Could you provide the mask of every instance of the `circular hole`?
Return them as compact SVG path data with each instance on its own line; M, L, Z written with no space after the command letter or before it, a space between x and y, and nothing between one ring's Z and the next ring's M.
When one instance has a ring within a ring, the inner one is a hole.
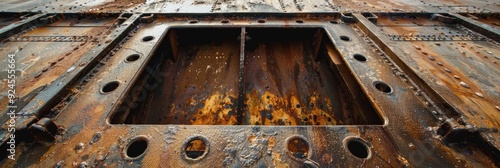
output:
M305 22L301 20L297 20L294 22L299 23L303 23Z
M188 23L193 24L198 23L198 20L189 20Z
M226 24L224 23L229 23L229 20L223 20L219 22Z
M261 23L265 23L266 21L262 19L260 19L256 22Z
M347 144L348 149L350 152L350 153L359 158L366 159L364 158L368 158L369 154L369 151L367 143L360 139L351 139L353 140L349 140Z
M383 82L378 81L374 83L374 86L380 91L386 93L390 93L392 92L392 88L387 84Z
M101 90L103 94L104 93L108 93L113 91L119 86L119 82L117 81L113 81L111 82L110 82L104 85Z
M133 54L129 56L125 59L125 62L132 62L137 60L141 57L140 56L139 54Z
M127 147L125 153L127 157L134 158L138 157L144 154L148 146L148 143L145 137L140 137L131 141Z
M351 39L347 36L340 36L340 39L344 41L351 41Z
M199 136L194 136L196 137L189 138L184 144L183 150L185 154L185 157L186 159L194 161L202 159L208 152L209 146L208 141L205 137Z
M149 41L153 40L155 38L152 36L147 36L143 37L142 41L146 42Z
M365 56L360 54L354 54L353 57L357 60L363 62L365 62L367 60Z
M338 21L332 20L328 22L332 23L330 24L338 24Z
M290 155L294 158L300 160L306 159L310 150L308 142L303 138L299 136L296 136L289 138L287 142L287 149Z

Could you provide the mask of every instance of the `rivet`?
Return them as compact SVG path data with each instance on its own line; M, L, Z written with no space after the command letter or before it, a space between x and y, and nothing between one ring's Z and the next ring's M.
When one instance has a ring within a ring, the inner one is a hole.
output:
M445 71L449 73L451 73L451 70L447 68L445 68Z
M435 61L435 57L434 57L430 55L429 54L429 59L433 61Z
M476 92L475 93L478 97L483 98L484 97L482 93Z
M461 80L460 85L466 88L470 88L470 86L466 83L462 81Z

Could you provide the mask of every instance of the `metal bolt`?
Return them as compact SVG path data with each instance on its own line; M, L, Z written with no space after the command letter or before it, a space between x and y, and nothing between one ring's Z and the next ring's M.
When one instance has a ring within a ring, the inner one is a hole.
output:
M451 70L447 68L445 68L445 71L449 73L451 73Z
M475 93L478 97L483 98L484 96L482 93L476 92Z
M462 81L461 80L460 85L466 88L470 88L470 86L466 83Z
M84 143L81 143L80 141L80 143L76 145L74 149L77 151L83 149L84 145Z
M430 55L429 54L429 59L433 61L435 61L435 57L434 57Z

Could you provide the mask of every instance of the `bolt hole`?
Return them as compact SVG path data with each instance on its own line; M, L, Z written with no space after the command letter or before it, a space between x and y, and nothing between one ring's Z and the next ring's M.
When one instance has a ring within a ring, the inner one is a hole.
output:
M224 24L229 23L229 20L224 20L220 21L220 22Z
M266 21L262 19L260 19L256 22L261 23L265 23Z
M139 54L133 54L129 56L125 59L125 62L132 62L137 60L141 57L140 56Z
M348 144L347 145L349 152L355 156L359 158L365 159L366 158L369 156L369 151L367 143L360 139L356 138L356 139L349 140Z
M119 82L117 81L113 81L111 82L110 82L104 85L101 90L103 94L104 93L108 93L113 91L119 86Z
M305 22L301 20L297 20L294 22L299 23L303 23Z
M367 60L365 56L360 54L354 54L353 57L357 60L363 62L365 62Z
M207 154L209 146L208 141L207 139L201 136L197 136L190 138L184 145L185 157L190 160L199 160L201 159Z
M332 23L330 24L338 24L338 21L332 20L328 22Z
M152 36L147 36L143 37L142 41L146 42L149 41L153 40L155 38Z
M189 24L193 24L198 23L198 20L189 20L188 22Z
M295 136L290 138L289 138L287 142L287 148L289 153L293 158L301 160L307 158L309 151L310 150L308 142L303 138L299 136Z
M392 92L392 88L387 84L383 82L379 81L378 81L374 83L374 86L380 91L386 93L390 93Z
M141 137L135 139L130 142L126 149L126 156L131 158L135 158L140 156L144 154L148 146L148 143L146 139L147 138Z
M347 36L340 36L340 39L344 41L351 41L351 39Z

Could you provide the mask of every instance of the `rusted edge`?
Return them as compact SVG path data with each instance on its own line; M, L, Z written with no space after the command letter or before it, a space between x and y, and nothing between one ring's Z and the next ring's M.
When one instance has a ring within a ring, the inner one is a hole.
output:
M386 37L379 35L378 28L367 19L361 14L356 13L352 15L356 18L361 30L365 32L389 57L389 60L396 66L403 71L408 78L408 82L412 85L423 91L421 94L424 98L428 100L433 100L429 103L436 107L437 112L438 110L438 116L435 118L441 117L445 120L449 117L457 115L457 109L450 105L452 111L450 112L443 111L439 106L438 108L436 101L440 104L444 103L449 105L450 103L440 95L434 91L430 85L429 85L421 78L407 65L397 55L389 46L389 45L383 41L390 41L387 39L383 39ZM439 114L445 114L440 116Z
M442 115L435 115L435 117L439 117L444 118L444 122L440 124L438 123L441 128L444 125L449 125L449 121L453 121L454 119L462 116L463 112L458 109L450 104L445 98L438 94L436 90L433 90L431 86L418 76L416 72L411 69L407 64L405 64L389 46L385 41L389 41L386 37L382 36L378 30L379 29L361 14L352 14L357 20L360 27L369 37L373 39L376 44L380 46L383 51L390 57L390 60L394 62L394 64L401 68L409 78L409 82L423 90L422 95L432 100L431 103L437 110L441 110L441 106L437 106L435 102L432 101L436 101L440 104L446 104L453 111L449 111L443 115L441 112L438 113ZM454 136L455 138L459 138L458 141L465 140L466 137L459 133L465 133L471 135L478 132L478 130L468 129L459 124L455 124L452 128L446 129L442 132L440 134L444 136ZM493 139L483 136L480 137L485 141L494 141ZM446 143L447 137L443 138L444 143ZM465 120L466 124L471 124L466 121ZM484 148L481 150L489 150ZM453 135L462 135L460 136L455 136Z
M459 14L453 13L451 13L447 14L458 19L461 24L466 27L483 35L492 39L497 42L500 42L500 30L488 25L474 20L463 16Z
M98 45L93 48L96 52L87 52L76 64L83 62L88 62L88 65L81 68L77 68L74 70L63 75L57 79L50 85L45 88L23 107L18 114L18 116L15 128L18 130L23 130L40 118L56 103L60 101L64 97L59 95L63 95L70 90L66 87L76 82L81 78L78 78L88 73L92 68L94 64L97 64L99 59L112 49L134 28L140 17L140 14L133 15L128 19L124 21L121 27L117 27L109 36L112 40L111 42L103 45ZM10 134L6 129L0 130L0 134L5 134L7 138ZM0 140L0 144L5 144L5 139Z
M9 37L13 35L21 32L24 30L28 29L28 28L39 24L41 18L47 15L39 13L32 16L31 16L26 19L15 22L4 27L0 29L0 41L2 41Z

